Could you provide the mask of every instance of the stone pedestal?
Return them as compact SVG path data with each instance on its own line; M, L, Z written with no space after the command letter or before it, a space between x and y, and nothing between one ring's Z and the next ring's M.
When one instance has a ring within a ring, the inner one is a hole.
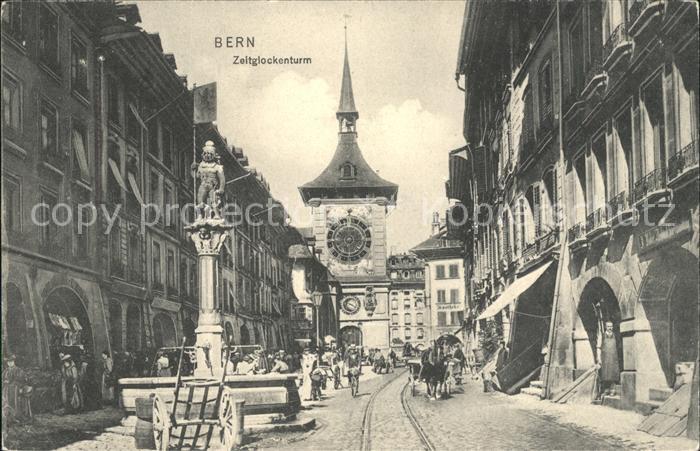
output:
M216 294L217 290L216 281L218 255L232 227L220 219L200 218L193 224L185 228L189 232L198 253L199 299L199 309L198 326L195 331L196 335L197 361L195 371L195 377L220 377L222 373L222 330L218 304L216 306Z

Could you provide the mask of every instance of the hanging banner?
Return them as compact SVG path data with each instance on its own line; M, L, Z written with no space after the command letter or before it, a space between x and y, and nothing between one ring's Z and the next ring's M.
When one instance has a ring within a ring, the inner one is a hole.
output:
M194 109L194 124L209 123L216 121L217 115L217 104L216 83L215 82L204 85L194 87L193 91Z

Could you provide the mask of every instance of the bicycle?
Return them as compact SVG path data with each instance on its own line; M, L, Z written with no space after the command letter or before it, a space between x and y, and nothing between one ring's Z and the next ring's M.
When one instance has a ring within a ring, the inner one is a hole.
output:
M359 389L359 380L360 372L359 368L351 368L348 373L350 382L351 393L353 397L357 396Z

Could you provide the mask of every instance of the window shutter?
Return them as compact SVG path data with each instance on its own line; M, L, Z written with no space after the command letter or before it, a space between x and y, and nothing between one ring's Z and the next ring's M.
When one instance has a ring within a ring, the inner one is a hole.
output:
M634 166L633 180L630 180L630 185L633 186L634 182L640 179L644 174L644 152L643 148L640 109L638 104L636 104L633 109L632 114L633 138L633 154Z
M664 101L664 111L665 125L664 129L665 141L665 155L666 159L676 153L676 142L675 111L675 101L673 81L673 70L664 73L664 87L663 91ZM666 161L660 161L662 167L666 167Z
M533 187L533 217L535 229L535 236L539 237L541 233L541 215L540 192L541 187L540 184L535 184Z

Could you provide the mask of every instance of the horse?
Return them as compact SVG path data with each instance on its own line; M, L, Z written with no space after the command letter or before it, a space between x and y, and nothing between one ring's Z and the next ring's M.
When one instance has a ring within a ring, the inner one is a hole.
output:
M445 356L438 352L431 357L430 355L433 350L429 349L424 351L421 357L421 366L420 379L426 383L427 393L429 397L431 396L436 400L438 392L444 393L444 386L447 369L447 362Z

